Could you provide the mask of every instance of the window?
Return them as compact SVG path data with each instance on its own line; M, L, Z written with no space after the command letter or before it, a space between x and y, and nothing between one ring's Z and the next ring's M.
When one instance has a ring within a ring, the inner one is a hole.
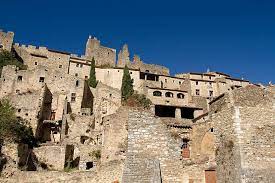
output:
M77 80L76 83L76 87L80 86L79 85L79 80Z
M76 93L71 93L71 102L75 102L76 100Z
M76 67L79 67L79 64L76 64Z
M209 85L212 86L212 83L210 81Z
M78 73L75 73L75 76L78 77Z
M37 65L37 62L36 62L33 64Z
M210 132L214 132L214 128L210 128Z
M169 92L166 92L165 95L166 97L173 98L173 93Z
M83 66L83 64L80 64L81 69Z
M165 83L167 83L167 79L165 79Z
M22 76L18 76L17 81L22 81L23 76L22 78Z
M180 93L178 93L177 96L177 98L182 99L184 99L184 94Z
M62 65L59 65L59 68L62 68Z
M196 89L196 95L199 96L200 94L200 90L198 89Z
M162 96L162 93L159 91L154 91L153 94L153 96Z
M145 70L145 72L149 72L149 70Z
M179 85L181 85L181 81L179 81Z
M213 91L209 91L209 96L212 97L213 95Z
M16 92L17 93L19 93L21 91L17 89Z
M85 76L85 80L89 79L88 78L88 76Z
M212 79L210 75L209 77L210 81Z
M200 82L196 81L196 85L199 85L199 83Z
M44 83L44 79L46 79L44 77L40 77L39 80L39 82Z
M129 73L132 74L132 72Z

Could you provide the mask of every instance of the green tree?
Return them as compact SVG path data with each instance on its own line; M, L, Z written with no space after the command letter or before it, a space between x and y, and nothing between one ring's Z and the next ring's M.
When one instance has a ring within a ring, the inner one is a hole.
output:
M0 74L1 76L2 69L4 66L9 65L14 65L18 67L20 68L18 69L25 69L28 67L25 65L23 65L23 63L17 60L15 57L14 53L6 51L0 51Z
M131 78L128 67L126 66L125 65L124 72L122 82L121 91L122 97L125 101L126 100L131 96L132 96L134 92L133 85L133 79L131 79Z
M36 145L36 141L34 137L32 129L29 125L27 121L17 117L15 114L15 110L14 109L8 100L4 99L0 101L0 140L4 140L13 141L19 143L23 143L28 144L32 146Z
M97 83L96 76L95 67L95 63L94 56L92 59L90 71L90 76L88 80L88 82L89 86L94 88L96 87L98 82Z

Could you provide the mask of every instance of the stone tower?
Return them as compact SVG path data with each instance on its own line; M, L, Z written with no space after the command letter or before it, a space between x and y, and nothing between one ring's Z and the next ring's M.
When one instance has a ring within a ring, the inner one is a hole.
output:
M125 65L130 66L131 62L130 61L129 55L130 55L128 48L128 45L126 44L124 44L122 50L121 49L118 55L118 62L117 66L120 67L124 67Z
M85 55L87 59L91 59L94 58L96 66L107 66L111 67L115 66L116 54L116 50L111 48L106 48L108 47L101 46L100 42L97 38L90 36L89 37L86 44L86 46Z
M14 37L14 33L12 32L8 32L6 33L1 30L0 31L0 49L8 51L11 51L12 46Z

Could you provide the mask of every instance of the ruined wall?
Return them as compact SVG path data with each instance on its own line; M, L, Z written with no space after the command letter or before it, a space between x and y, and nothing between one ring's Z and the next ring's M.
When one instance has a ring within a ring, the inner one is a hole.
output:
M13 42L14 34L13 32L3 32L1 29L0 32L0 50L12 51L11 50Z
M1 97L5 96L12 93L18 93L27 92L40 89L46 82L48 88L52 94L52 110L57 113L55 114L56 120L62 119L63 107L64 101L66 97L70 103L70 107L73 113L81 114L81 106L83 98L84 88L84 80L55 70L51 70L44 67L40 66L33 70L17 70L15 66L7 66L3 68L1 80Z
M69 65L70 54L68 53L52 50L45 47L38 47L30 45L27 46L23 45L19 45L18 43L13 46L13 47L16 52L18 56L22 58L24 62L24 64L28 66L28 69L34 69L40 66L43 66L48 68L49 69L53 70L57 70L63 73L68 73Z
M116 50L114 49L105 47L100 44L100 41L95 38L93 38L90 36L87 41L86 48L85 56L89 59L93 59L94 57L96 66L106 66L113 67L115 66L116 58Z
M128 115L128 109L124 107L122 107L118 109L118 110L115 114L109 115L105 117L104 116L103 123L103 142L102 153L102 157L101 161L104 163L110 161L124 159L127 148L127 139L128 131L127 133Z
M273 139L274 129L274 107L272 94L267 92L260 88L255 86L248 86L248 87L237 89L231 93L224 96L211 104L211 118L216 130L215 134L217 138L216 144L217 146L216 154L218 182L271 182L274 178L274 162L272 159L272 150L274 143Z
M138 168L145 161L160 161L160 169L162 177L162 182L180 182L180 176L179 169L181 168L180 161L180 146L176 140L172 138L165 124L162 123L160 119L154 117L151 113L143 111L138 111L134 110L129 113L128 130L128 148L126 156L127 157L123 175L123 182L149 182L150 178L148 174L149 168L142 166Z
M25 172L18 172L12 177L8 179L0 178L0 181L11 183L18 182L22 183L37 182L57 182L76 183L74 182L83 183L104 183L108 182L112 183L116 181L121 182L123 163L118 161L114 161L116 162L111 162L103 166L100 166L98 170L90 171L70 172L68 173L60 171L43 171L37 172L33 171Z

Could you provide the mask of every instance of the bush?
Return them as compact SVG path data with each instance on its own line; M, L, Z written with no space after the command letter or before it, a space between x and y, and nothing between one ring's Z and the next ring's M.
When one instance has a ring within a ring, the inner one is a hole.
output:
M30 145L30 147L32 147L36 145L36 141L34 137L32 129L29 125L27 121L22 119L23 118L16 117L14 109L8 100L1 100L0 103L0 139L3 140L13 141L18 143L22 143Z
M14 54L10 52L6 51L1 51L0 54L0 74L1 76L2 69L4 66L9 65L14 65L18 67L20 68L18 69L27 69L27 66L25 65L23 65L23 63L17 60Z
M101 150L94 150L94 152L93 150L91 154L89 154L89 155L96 158L98 161L101 157Z
M124 102L122 103L125 105L133 107L141 107L145 109L150 109L150 107L152 103L150 99L146 98L147 97L143 94L134 94L131 96Z

